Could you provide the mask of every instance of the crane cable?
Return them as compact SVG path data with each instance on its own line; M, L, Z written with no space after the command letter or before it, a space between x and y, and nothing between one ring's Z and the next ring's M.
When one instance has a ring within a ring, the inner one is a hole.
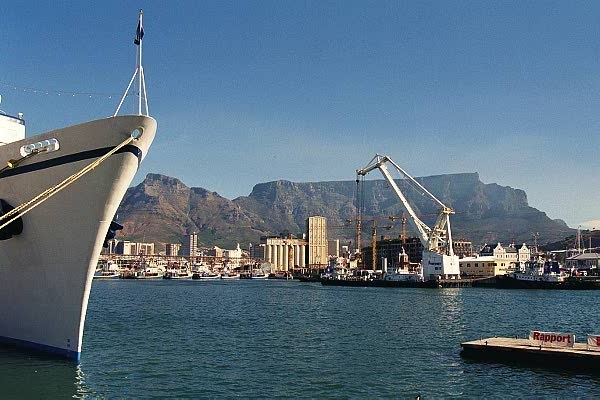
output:
M0 230L38 206L73 183L86 174L94 169L119 150L136 139L133 135L128 138L105 154L86 166L81 170L73 174L56 185L48 189L26 202L21 204L5 214L0 216L0 221L2 221L16 214L18 214L0 226Z

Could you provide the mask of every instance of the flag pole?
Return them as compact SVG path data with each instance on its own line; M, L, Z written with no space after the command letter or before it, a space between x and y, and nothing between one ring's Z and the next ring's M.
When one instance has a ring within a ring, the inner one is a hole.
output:
M145 77L143 72L142 57L142 41L144 34L142 20L143 10L140 9L139 13L139 17L134 44L138 46L136 53L136 63L137 65L125 92L122 97L120 102L113 116L117 115L133 83L135 91L135 86L134 82L137 75L138 78L138 115L142 115L142 95L144 99L145 110L147 117L149 113L148 105L145 82Z
M139 80L138 85L138 115L142 115L142 99L143 91L143 78L142 55L142 47L143 39L142 41L143 31L143 27L142 20L143 12L141 8L139 12L139 17L137 37L139 38L139 49L138 72L139 72L138 76Z

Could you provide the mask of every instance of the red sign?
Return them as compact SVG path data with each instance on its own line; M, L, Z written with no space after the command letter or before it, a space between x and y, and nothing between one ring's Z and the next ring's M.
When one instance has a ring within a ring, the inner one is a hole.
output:
M575 335L571 333L544 332L536 331L531 331L529 335L529 339L532 345L546 346L557 347L573 347L575 340Z
M592 348L592 350L600 350L600 335L588 335L587 343L588 347L588 348Z

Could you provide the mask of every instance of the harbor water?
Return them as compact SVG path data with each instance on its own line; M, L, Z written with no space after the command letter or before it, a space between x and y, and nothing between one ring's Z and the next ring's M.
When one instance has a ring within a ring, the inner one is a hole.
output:
M82 358L79 364L34 354L26 354L7 348L0 348L0 394L2 398L157 398L412 398L600 398L600 374L565 371L561 369L477 362L460 358L460 342L493 336L526 337L530 330L574 332L581 342L588 333L600 333L597 309L598 291L507 290L468 288L444 289L408 289L330 287L295 281L156 281L107 280L93 282L85 329Z

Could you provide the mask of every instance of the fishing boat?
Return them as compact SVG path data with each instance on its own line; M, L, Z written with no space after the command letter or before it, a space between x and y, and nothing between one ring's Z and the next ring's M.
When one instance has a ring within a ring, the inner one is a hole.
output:
M294 279L293 278L293 274L289 271L277 271L272 273L268 274L268 279L288 280Z
M216 280L221 279L221 278L220 274L209 272L197 272L192 274L192 279L197 280Z
M242 279L252 279L259 280L268 279L269 275L262 270L258 269L248 271L240 274L239 278Z
M220 275L220 279L223 280L238 280L240 279L240 275L239 273L225 272Z
M140 271L136 274L135 279L160 279L162 278L164 274L164 270L160 269L162 268L156 267L147 266L142 270Z
M251 275L251 279L259 280L264 279L268 279L268 274L261 270L254 270Z
M120 226L112 221L124 195L154 139L157 123L148 113L141 61L141 39L143 32L140 13L137 32L139 61L129 86L138 76L140 86L138 115L117 115L125 96L113 116L54 130L31 137L25 137L25 118L21 115L0 114L0 163L6 166L0 171L0 340L8 344L36 349L79 360L81 355L84 324L93 277L102 248ZM144 101L146 113L142 113L142 97Z
M109 260L99 268L96 269L93 279L118 279L120 276L120 270L117 264Z
M171 280L180 279L188 279L192 278L193 274L186 268L182 268L184 269L168 269L162 277L164 279L173 279Z

